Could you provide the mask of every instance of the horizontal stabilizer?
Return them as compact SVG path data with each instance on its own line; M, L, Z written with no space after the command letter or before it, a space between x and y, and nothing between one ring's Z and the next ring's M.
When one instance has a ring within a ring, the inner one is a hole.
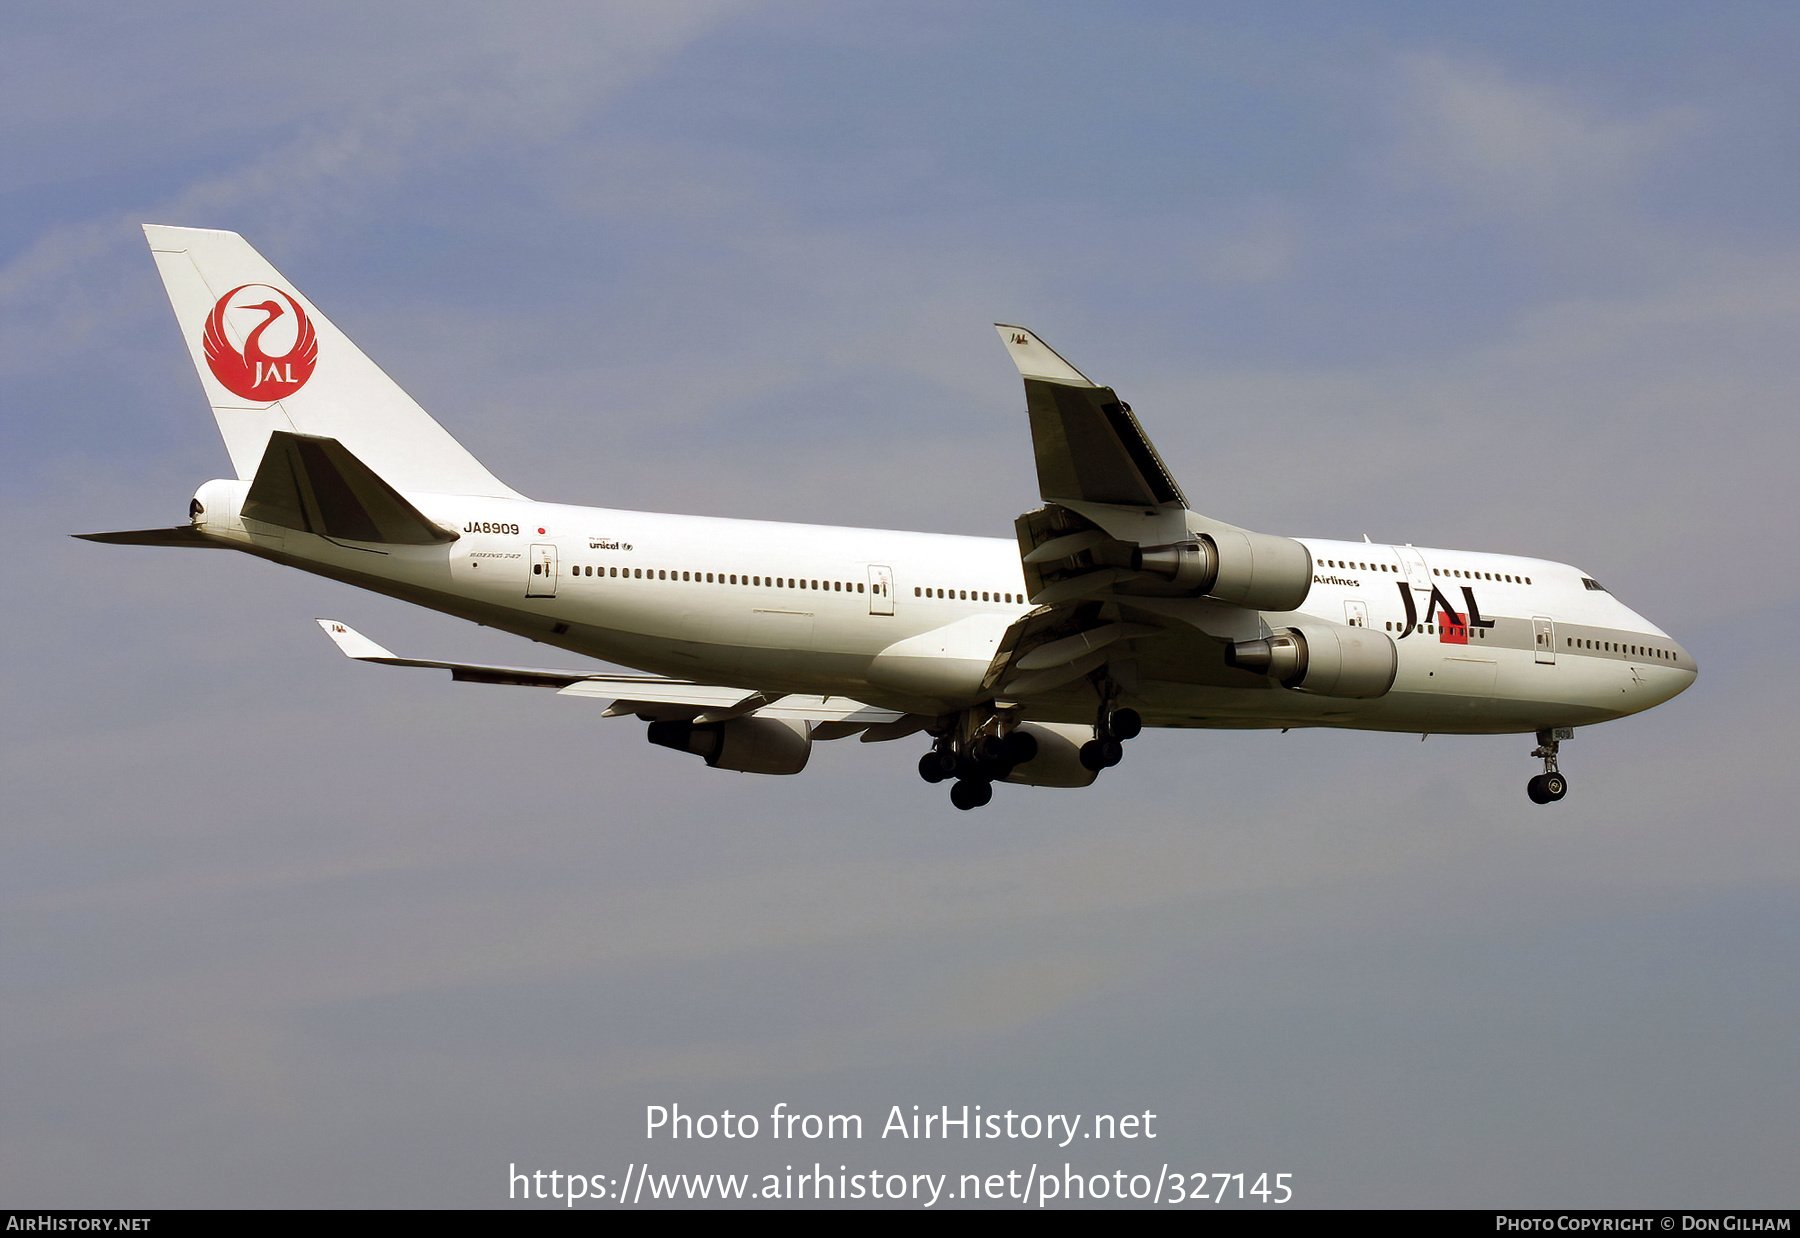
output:
M1130 409L1110 388L1095 385L1025 328L1005 324L995 324L1024 381L1041 494L1046 501L1068 500L1136 507L1186 507L1186 498Z
M404 545L446 544L459 536L430 521L337 440L276 431L270 434L265 452L247 493L241 513L245 519L353 542Z
M219 544L207 539L191 524L164 529L153 529L81 534L72 535L85 540L103 543L125 545L218 548Z

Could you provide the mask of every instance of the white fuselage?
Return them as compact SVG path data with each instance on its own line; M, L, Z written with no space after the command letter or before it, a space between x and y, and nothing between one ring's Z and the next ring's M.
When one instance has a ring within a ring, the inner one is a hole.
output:
M446 546L363 546L240 519L245 482L215 481L202 488L199 528L210 540L596 658L681 679L856 699L918 713L968 705L943 685L978 682L1007 626L1030 609L1017 545L1011 540L643 513L503 499L408 493L419 512L460 537ZM1300 538L1316 562L1311 591L1298 612L1262 615L1195 599L1156 599L1147 606L1218 641L1251 639L1303 617L1385 631L1397 642L1398 670L1390 692L1371 700L1332 698L1284 689L1267 678L1194 657L1191 631L1162 653L1155 638L1138 641L1136 698L1147 725L1210 727L1326 726L1424 732L1500 733L1589 724L1644 710L1679 693L1695 678L1695 663L1677 643L1566 564L1508 556ZM1022 716L1049 721L1091 722L1094 697L1078 685L1027 700ZM892 668L926 664L894 655L923 651L938 678L929 683Z

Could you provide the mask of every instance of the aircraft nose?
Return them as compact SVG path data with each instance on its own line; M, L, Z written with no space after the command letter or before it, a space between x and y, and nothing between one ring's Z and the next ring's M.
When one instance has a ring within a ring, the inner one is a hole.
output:
M1675 644L1676 664L1663 681L1660 700L1668 700L1684 691L1691 686L1697 677L1698 670L1697 663L1690 653L1679 644Z
M1697 676L1697 662L1689 652L1684 647L1677 643L1674 647L1677 655L1677 665L1688 672L1690 680Z

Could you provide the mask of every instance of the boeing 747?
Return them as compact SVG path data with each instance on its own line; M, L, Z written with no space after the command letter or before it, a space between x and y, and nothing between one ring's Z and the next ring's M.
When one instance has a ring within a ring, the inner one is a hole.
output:
M1022 379L1042 501L1000 539L644 513L536 502L499 481L236 233L147 225L148 241L237 475L198 487L185 525L79 536L102 543L235 549L642 673L508 666L399 657L336 620L318 621L343 653L362 662L446 669L459 681L541 687L603 703L605 715L643 719L651 743L697 755L713 768L768 774L800 773L815 742L859 736L864 743L927 736L918 771L963 810L989 803L996 781L1065 788L1091 785L1143 728L1341 728L1416 733L1533 734L1542 768L1527 784L1535 803L1564 798L1558 748L1577 728L1640 712L1685 690L1698 668L1680 644L1622 603L1587 572L1561 563L1507 555L1263 534L1197 513L1130 407L1019 325L996 328Z

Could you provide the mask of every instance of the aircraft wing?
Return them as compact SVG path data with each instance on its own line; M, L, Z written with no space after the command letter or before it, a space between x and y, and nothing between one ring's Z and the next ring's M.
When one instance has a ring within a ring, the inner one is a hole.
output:
M1074 501L1135 507L1170 507L1185 511L1186 497L1126 403L1121 402L1112 389L1094 384L1030 331L1015 325L995 324L1024 381L1041 494L1046 502Z
M1014 700L1050 690L1090 673L1114 673L1131 663L1138 641L1154 642L1169 657L1218 670L1225 641L1259 637L1259 611L1296 609L1311 587L1311 558L1304 546L1290 539L1258 534L1196 513L1134 414L1112 389L1097 385L1025 327L996 323L1001 339L1022 377L1043 506L1016 518L1015 528L1028 599L1037 607L1009 632L988 674L988 687Z
M656 676L625 675L402 658L339 621L321 618L316 621L342 652L352 659L380 664L450 670L455 681L554 688L561 694L610 701L604 716L634 715L648 720L677 720L711 723L752 715L813 723L817 738L837 738L864 731L866 739L898 738L922 727L926 720L910 725L911 715L872 706L848 697L824 697L761 691L734 686L702 684Z

